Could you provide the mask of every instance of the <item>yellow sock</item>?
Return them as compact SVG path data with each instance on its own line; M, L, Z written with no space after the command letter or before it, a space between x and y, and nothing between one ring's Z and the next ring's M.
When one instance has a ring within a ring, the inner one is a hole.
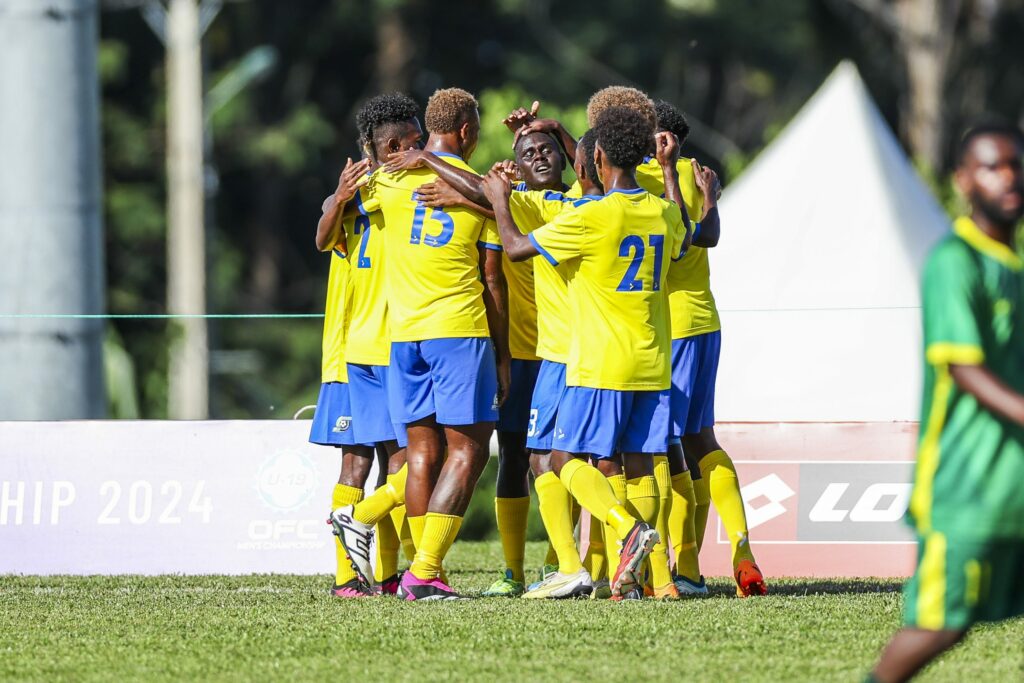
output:
M653 526L657 523L659 503L659 495L656 480L652 474L627 480L627 508L632 516ZM666 547L663 542L659 541L652 551L650 558L650 577L654 586L661 587L671 583L671 575L669 571Z
M693 482L689 470L671 477L673 496L672 505L669 521L670 534L676 563L676 573L694 581L699 581L700 573L694 524L694 516L696 505Z
M604 524L595 518L591 516L589 527L589 543L583 564L594 581L607 578L607 553L604 538Z
M385 485L378 488L355 508L353 518L357 521L367 524L375 524L390 513L396 506L404 504L405 498L405 486L407 474L407 467L403 465L402 469L397 473L388 476Z
M695 535L698 551L702 548L707 524L711 499L707 477L703 477L699 479L692 480L695 498L694 523Z
M413 560L415 553L415 546L413 542L411 533L406 515L406 509L404 505L393 508L390 514L397 532L401 543L403 554L409 563Z
M614 493L606 478L594 467L578 459L572 459L562 467L560 478L573 497L595 517L604 522L612 525L619 539L625 538L633 527L637 520L617 501Z
M414 549L418 551L421 545L425 522L425 516L407 516L407 522L409 526L411 538Z
M607 571L610 576L618 567L620 556L621 544L614 528L608 524L604 524L605 547L607 556ZM625 476L620 474L607 477L608 484L612 489L619 504L625 506L627 493Z
M335 584L339 586L349 582L357 576L338 537L334 538L337 562ZM359 488L336 484L332 493L331 507L332 511L346 505L353 505L359 502L363 496L363 490Z
M557 552L549 537L549 540L547 550L544 562L545 565L553 565L557 566L559 563Z
M507 570L511 571L512 579L518 581L524 581L524 562L527 522L531 499L527 496L516 498L495 497L495 512L498 531L501 539Z
M400 544L399 538L392 519L390 515L386 515L376 523L376 555L377 561L375 566L374 575L375 580L380 583L387 579L394 577L397 573L398 555Z
M574 531L579 522L582 510L580 503L574 498L571 495L569 499L570 503L570 509L572 525Z
M554 561L547 564L557 564L561 573L575 573L581 566L574 535L569 502L571 498L569 492L553 472L546 472L535 479L535 487L537 491L541 517L549 538L549 542L555 553Z
M732 549L732 558L734 567L742 560L754 561L749 544L749 535L739 483L734 464L726 452L722 450L715 450L700 460L701 476L709 481L710 497L721 519L729 538Z
M462 522L463 518L459 516L428 512L425 517L421 540L414 560L410 568L413 575L420 579L427 580L437 578L442 574L442 565L444 558L454 542Z
M654 456L654 475L657 486L659 506L655 526L661 540L655 546L651 555L652 572L656 586L666 585L656 582L661 572L655 568L657 563L664 561L668 580L671 581L671 565L669 557L669 549L671 545L671 535L669 525L669 520L671 513L673 491L669 464L667 456Z

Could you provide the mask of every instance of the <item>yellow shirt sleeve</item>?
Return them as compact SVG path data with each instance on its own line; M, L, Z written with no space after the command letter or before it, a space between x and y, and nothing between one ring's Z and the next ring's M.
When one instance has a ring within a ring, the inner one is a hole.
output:
M498 251L503 251L503 250L496 222L492 218L485 219L481 228L480 238L479 242L486 248Z
M560 212L552 221L542 226L530 234L529 238L531 242L548 262L556 266L562 263L578 258L582 255L586 242L584 221L578 210L574 207Z

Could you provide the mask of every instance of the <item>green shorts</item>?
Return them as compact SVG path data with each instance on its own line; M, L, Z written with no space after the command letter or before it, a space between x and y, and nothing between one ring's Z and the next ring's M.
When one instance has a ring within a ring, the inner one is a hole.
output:
M918 538L918 568L904 588L904 620L907 627L929 630L964 630L979 621L997 621L1024 614L1024 539L967 539L948 537L941 533L933 532Z

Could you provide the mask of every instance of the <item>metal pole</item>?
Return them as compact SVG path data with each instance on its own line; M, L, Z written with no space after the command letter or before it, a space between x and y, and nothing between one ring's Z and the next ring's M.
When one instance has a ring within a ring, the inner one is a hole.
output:
M30 319L4 318L5 314L102 314L104 310L104 273L99 120L99 90L97 72L98 14L97 0L3 0L0 7L0 259L0 419L48 419L99 418L106 415L102 352L103 320L66 318Z
M206 290L203 167L203 107L200 12L195 0L169 0L166 19L168 102L168 311L180 314L201 314L206 312ZM208 417L208 346L206 321L197 317L176 321L171 341L169 371L169 417L177 419L204 419Z

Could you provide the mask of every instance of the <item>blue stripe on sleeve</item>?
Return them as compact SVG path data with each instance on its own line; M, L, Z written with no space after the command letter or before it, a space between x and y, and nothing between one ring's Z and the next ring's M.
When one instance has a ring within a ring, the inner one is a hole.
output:
M489 250L496 251L503 251L503 246L494 244L483 241L478 241L477 244Z
M531 243L544 258L553 266L558 266L559 264L557 260L545 249L538 243L533 233L529 233L528 238Z

